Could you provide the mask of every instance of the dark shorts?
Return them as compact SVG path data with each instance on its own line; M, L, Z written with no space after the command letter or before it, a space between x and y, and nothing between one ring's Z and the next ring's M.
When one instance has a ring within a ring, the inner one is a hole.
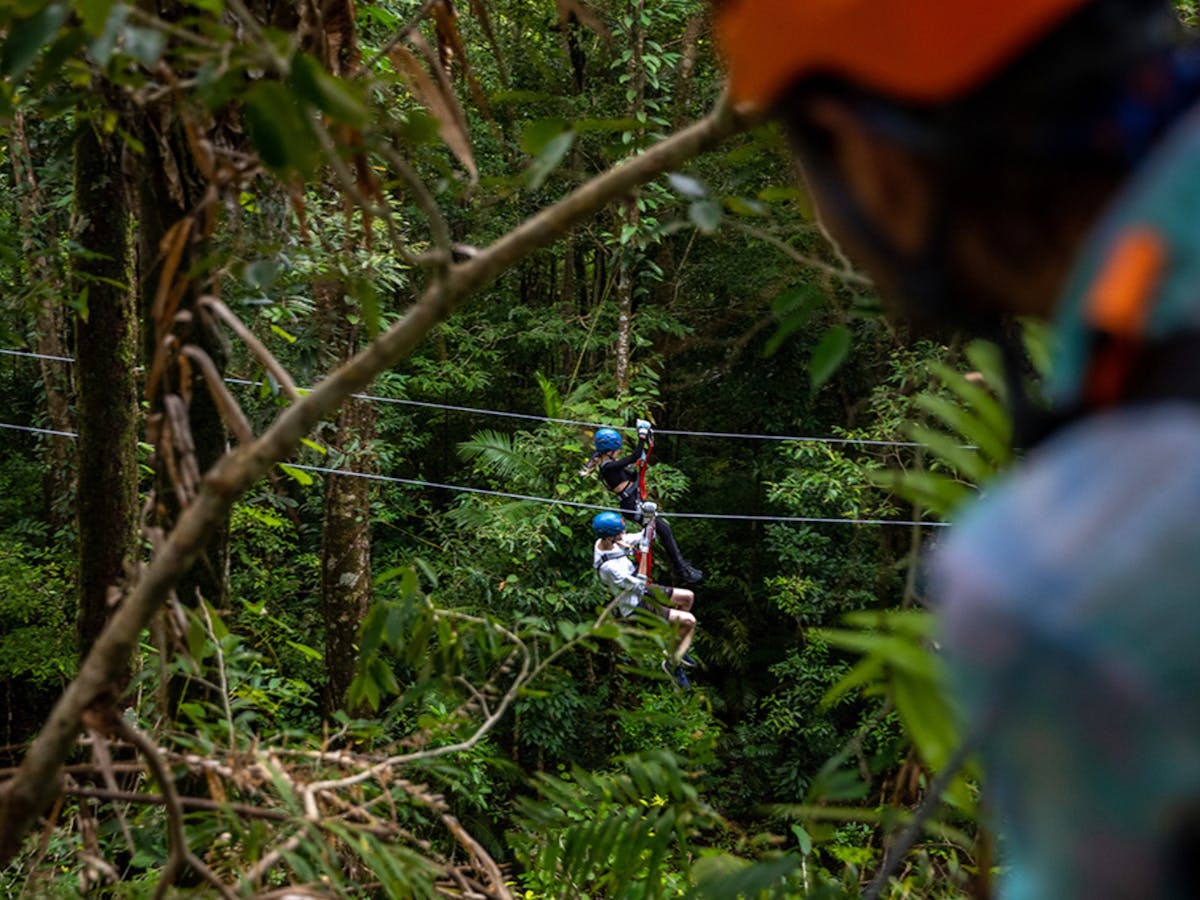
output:
M674 608L671 602L674 592L674 588L669 586L651 585L646 594L639 600L638 607L661 618L665 621L669 621L669 612Z

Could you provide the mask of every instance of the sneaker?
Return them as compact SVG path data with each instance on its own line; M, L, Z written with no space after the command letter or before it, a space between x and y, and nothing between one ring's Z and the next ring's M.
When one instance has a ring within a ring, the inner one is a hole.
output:
M686 585L700 585L703 581L703 572L684 560L679 567L676 574L681 582Z
M690 688L690 682L686 675L682 666L673 664L671 660L668 659L663 661L661 666L663 670L674 683L678 686L685 689Z
M697 665L697 661L689 654L684 654L680 661L680 663L683 667L692 668Z

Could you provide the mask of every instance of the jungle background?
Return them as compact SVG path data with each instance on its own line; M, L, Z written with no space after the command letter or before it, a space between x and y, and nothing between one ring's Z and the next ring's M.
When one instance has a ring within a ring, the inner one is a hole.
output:
M989 896L995 842L977 823L978 772L969 766L922 816L916 843L885 883L867 886L959 743L922 599L919 562L953 508L1010 459L994 352L888 322L869 281L825 238L777 131L724 110L707 6L693 0L497 0L282 4L221 0L128 5L110 0L6 4L0 60L0 697L0 890L7 896L718 897ZM580 477L596 425L628 428L641 416L656 426L649 487L705 581L697 590L694 688L681 691L658 668L672 637L654 622L615 619L591 566L593 508L616 506L595 478Z

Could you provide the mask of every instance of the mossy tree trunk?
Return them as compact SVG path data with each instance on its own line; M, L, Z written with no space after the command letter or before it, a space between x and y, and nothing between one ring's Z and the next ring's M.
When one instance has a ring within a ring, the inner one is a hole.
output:
M101 134L85 121L76 138L74 161L74 238L87 253L78 255L71 274L73 294L87 290L87 314L76 321L76 363L79 419L78 472L79 578L77 632L80 654L87 653L111 611L110 595L124 583L126 559L131 559L136 548L138 396L135 374L137 354L137 316L130 276L130 225L129 188L122 173L120 140Z
M325 634L326 684L322 706L327 716L344 707L346 695L357 668L359 627L368 610L372 598L370 518L371 482L365 477L326 475L323 511L320 602ZM335 450L333 467L367 473L374 468L373 442L377 415L372 402L351 397L339 411L329 443ZM327 362L337 364L353 355L358 341L358 327L351 324L350 315L358 310L339 281L321 281L313 287L321 319L322 344L333 358Z

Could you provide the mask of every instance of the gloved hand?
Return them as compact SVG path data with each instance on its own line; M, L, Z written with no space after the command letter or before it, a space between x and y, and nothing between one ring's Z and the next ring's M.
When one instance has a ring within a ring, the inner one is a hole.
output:
M652 428L651 424L648 420L638 419L636 423L637 432L639 437L644 440L652 433Z

